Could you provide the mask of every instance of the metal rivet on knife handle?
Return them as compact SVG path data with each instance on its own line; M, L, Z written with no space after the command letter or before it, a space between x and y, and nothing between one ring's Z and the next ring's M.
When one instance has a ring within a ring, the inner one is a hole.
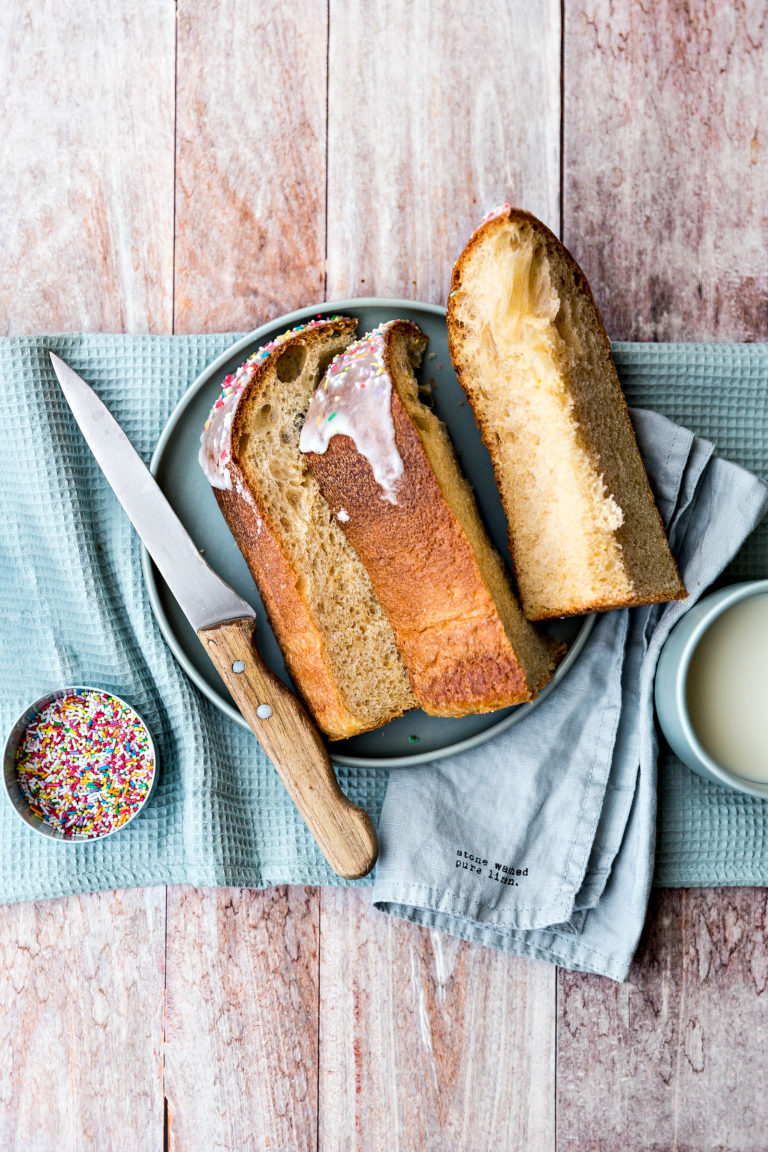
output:
M256 647L254 618L229 620L200 630L198 634L210 657L225 681L237 705L280 775L286 788L332 868L343 878L358 878L369 873L379 852L376 832L367 814L351 802L340 789L324 743L315 725L299 700L265 664ZM233 668L240 661L246 666L243 674L233 674Z

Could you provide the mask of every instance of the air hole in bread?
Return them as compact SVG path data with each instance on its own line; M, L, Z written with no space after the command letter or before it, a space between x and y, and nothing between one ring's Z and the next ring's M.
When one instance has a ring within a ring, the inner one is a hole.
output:
M265 404L255 413L253 422L256 429L263 428L269 423L272 411L271 404Z
M303 346L297 345L286 350L279 358L276 364L276 375L281 382L288 383L295 381L299 376L304 366L306 358L306 350Z
M432 425L423 411L415 407L411 412L411 416L415 424L419 430L426 433L432 431Z
M321 381L332 361L338 353L334 351L329 351L321 354L318 359L317 375L318 381Z
M435 407L435 398L433 388L433 381L431 380L425 383L418 382L418 399L433 411Z

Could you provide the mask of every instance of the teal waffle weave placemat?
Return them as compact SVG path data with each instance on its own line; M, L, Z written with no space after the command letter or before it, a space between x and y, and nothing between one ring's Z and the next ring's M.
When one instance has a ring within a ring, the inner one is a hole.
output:
M152 615L141 574L139 541L76 428L50 368L47 351L53 349L94 385L147 461L174 405L198 373L236 338L231 335L160 337L73 335L0 339L1 417L6 450L0 464L0 588L3 596L0 641L0 721L5 733L24 707L51 687L88 682L118 692L144 715L158 744L161 767L159 788L147 812L117 836L88 846L53 845L25 828L6 803L0 810L0 902L60 895L100 888L182 882L203 885L337 884L253 737L216 710L188 681L166 648ZM768 477L768 347L759 345L617 345L613 349L629 403L658 410L715 442L718 453ZM768 879L768 804L704 783L667 754L661 766L656 882L665 885L764 884ZM377 818L388 779L383 769L339 769L342 788ZM768 524L763 524L745 545L727 575L732 580L768 575Z
M621 343L614 345L615 359L629 403L654 409L712 441L717 453L768 479L768 345L665 345ZM657 832L655 883L660 886L768 885L768 801L743 796L702 779L688 770L662 743L659 770L659 812ZM747 540L720 583L768 577L768 517Z

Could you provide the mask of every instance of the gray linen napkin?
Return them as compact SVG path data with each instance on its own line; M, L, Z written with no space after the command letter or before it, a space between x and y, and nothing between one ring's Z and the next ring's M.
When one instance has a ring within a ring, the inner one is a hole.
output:
M380 821L380 855L373 892L373 903L382 911L479 943L624 981L642 929L652 879L655 832L657 742L651 690L659 652L671 628L726 566L768 508L768 485L744 469L713 456L713 445L656 413L633 409L632 418L654 492L689 595L687 601L601 614L581 656L556 691L522 722L494 740L467 753L416 768L392 770Z

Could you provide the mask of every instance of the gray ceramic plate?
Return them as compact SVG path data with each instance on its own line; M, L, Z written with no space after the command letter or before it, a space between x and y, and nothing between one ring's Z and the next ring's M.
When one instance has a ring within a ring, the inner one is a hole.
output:
M433 381L435 409L449 429L466 474L474 486L481 511L495 546L509 562L506 538L506 522L493 477L492 466L449 361L444 308L406 300L357 299L302 309L273 321L236 342L206 368L182 398L164 430L151 461L151 469L177 513L213 568L257 609L259 647L266 662L286 683L291 684L251 575L229 531L197 461L200 433L225 375L235 370L253 351L279 333L320 314L341 313L358 318L360 335L384 321L402 317L416 321L430 339L420 375L424 382ZM329 746L334 762L363 767L415 765L475 746L521 720L549 694L573 665L594 623L593 617L552 622L551 632L569 643L569 652L552 681L534 702L490 714L456 719L431 718L416 710L378 730ZM152 606L162 631L175 656L195 685L227 715L246 726L194 632L144 551L143 564Z

